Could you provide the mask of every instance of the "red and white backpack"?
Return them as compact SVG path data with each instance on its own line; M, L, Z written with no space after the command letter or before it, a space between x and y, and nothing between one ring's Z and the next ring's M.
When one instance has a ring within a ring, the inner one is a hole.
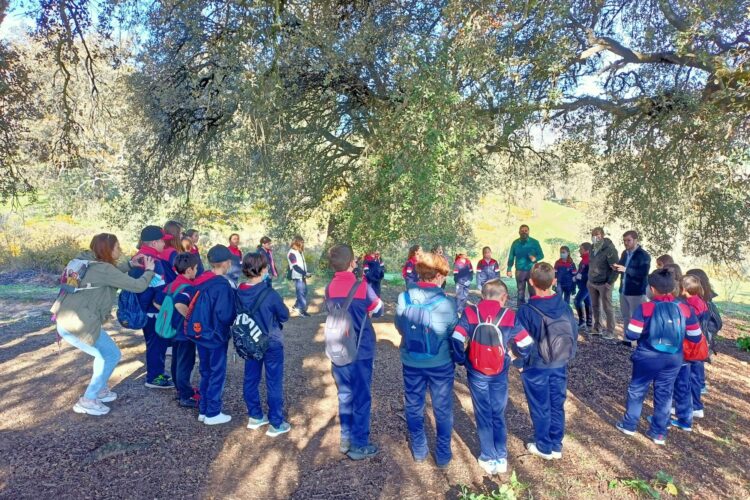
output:
M503 336L500 328L503 318L509 309L503 309L501 313L494 318L489 317L484 318L480 315L479 308L475 306L475 311L479 322L474 330L470 340L468 357L471 364L474 369L486 375L496 375L503 371L506 354L506 348L503 341Z

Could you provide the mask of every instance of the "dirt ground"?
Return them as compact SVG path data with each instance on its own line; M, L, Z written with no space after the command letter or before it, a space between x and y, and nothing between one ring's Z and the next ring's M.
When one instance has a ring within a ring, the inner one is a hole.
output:
M0 315L0 498L458 498L463 484L473 491L490 491L510 481L510 475L487 477L476 464L479 447L464 369L458 368L454 405L453 460L447 470L438 470L432 460L417 465L410 456L402 412L403 386L397 348L399 337L392 324L396 288L386 288L387 315L376 322L378 344L373 383L372 438L383 450L375 459L355 463L339 453L336 390L323 349L321 302L319 294L311 304L312 318L293 318L285 328L286 355L285 384L286 411L293 431L274 439L246 428L246 411L242 396L243 363L230 357L224 400L225 411L234 417L229 425L210 427L197 422L197 412L177 407L173 392L145 389L144 344L141 334L107 324L124 355L110 383L120 396L106 417L76 415L71 409L90 377L91 359L64 343L59 351L47 312L49 301L2 300ZM621 415L630 372L629 347L598 339L581 338L578 358L571 364L566 406L567 424L563 460L546 462L529 455L523 447L532 430L518 372L511 371L508 416L509 468L523 485L515 490L524 498L633 498L637 493L626 479L654 480L660 471L672 476L681 496L699 498L750 498L750 391L749 354L735 348L736 323L728 321L720 345L720 353L706 369L711 391L705 396L706 418L695 422L693 434L671 431L666 447L656 447L640 433L632 439L622 435L612 425ZM428 406L428 435L435 436ZM643 416L651 413L648 399Z

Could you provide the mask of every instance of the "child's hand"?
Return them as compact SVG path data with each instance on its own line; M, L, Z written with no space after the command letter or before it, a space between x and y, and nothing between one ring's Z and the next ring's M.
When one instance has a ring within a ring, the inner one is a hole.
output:
M513 277L512 276L512 271L507 271L506 276L509 278Z

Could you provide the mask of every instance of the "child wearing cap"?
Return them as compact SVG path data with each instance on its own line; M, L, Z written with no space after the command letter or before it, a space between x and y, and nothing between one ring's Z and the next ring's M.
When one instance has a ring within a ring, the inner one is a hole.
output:
M189 304L195 293L194 280L197 274L200 261L198 254L186 252L177 254L174 260L174 268L177 273L177 278L157 293L155 299L155 305L160 309L167 295L172 295L174 306L171 322L176 334L172 339L171 377L178 393L180 407L196 408L198 404L190 379L195 362L196 349L194 344L184 335L184 319L187 314Z
M232 265L232 254L225 245L216 245L209 250L207 256L211 269L194 280L196 295L191 306L196 308L195 315L199 317L210 318L209 325L214 330L210 340L202 339L196 341L201 379L200 385L199 420L207 425L225 424L231 420L231 416L222 413L222 396L226 375L227 352L230 335L230 328L236 316L236 294L234 285L226 276ZM209 300L198 300L197 294L204 294Z
M151 225L145 227L140 234L141 245L133 261L137 262L145 256L154 260L154 269L155 275L146 290L138 294L138 299L142 310L146 312L148 320L143 329L143 333L146 344L146 375L145 386L154 389L168 389L174 387L171 377L165 374L165 362L167 349L170 345L170 341L162 338L156 333L155 324L158 311L154 304L156 293L166 285L164 262L161 257L165 246L165 242L172 239L172 235L165 233L159 226ZM144 268L135 266L129 271L129 275L134 278L138 278L144 274Z
M662 268L650 273L648 280L653 296L652 301L641 304L637 307L627 327L626 336L629 340L637 340L637 346L631 357L633 365L631 380L627 391L626 410L622 420L616 423L616 428L628 436L634 435L637 429L645 397L653 382L654 416L648 419L651 426L646 434L656 445L665 445L670 416L670 409L675 381L683 363L683 340L696 343L700 341L702 333L698 319L686 303L676 302L673 293L676 285L673 271L667 268Z

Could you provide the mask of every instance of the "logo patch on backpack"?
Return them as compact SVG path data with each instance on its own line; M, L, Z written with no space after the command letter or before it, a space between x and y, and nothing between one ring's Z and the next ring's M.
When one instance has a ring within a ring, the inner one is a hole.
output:
M238 313L231 328L231 333L234 346L237 353L242 359L253 359L260 361L264 356L269 347L270 339L268 333L262 330L256 316L260 307L272 290L269 286L259 294L250 310L246 310L237 296L236 308Z
M480 314L478 307L474 306L477 317L479 322L475 328L469 343L469 351L468 355L470 363L474 369L486 375L497 375L503 371L506 353L506 349L504 345L502 333L500 326L504 317L508 310L504 308L500 315L493 319L489 317L483 320Z

